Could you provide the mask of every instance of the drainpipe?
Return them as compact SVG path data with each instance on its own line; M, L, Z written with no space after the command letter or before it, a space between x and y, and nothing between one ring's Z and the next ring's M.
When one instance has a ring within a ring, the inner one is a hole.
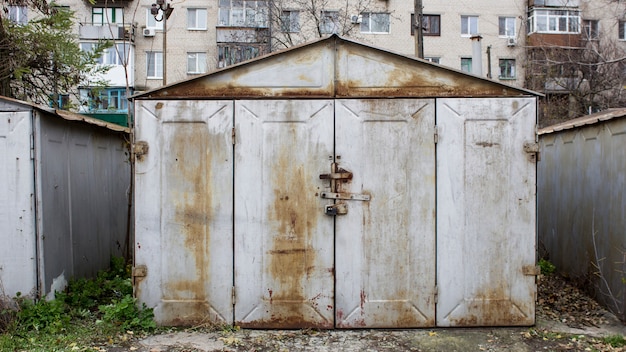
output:
M481 42L482 36L476 34L471 37L472 43L472 74L479 76L482 76L482 57Z

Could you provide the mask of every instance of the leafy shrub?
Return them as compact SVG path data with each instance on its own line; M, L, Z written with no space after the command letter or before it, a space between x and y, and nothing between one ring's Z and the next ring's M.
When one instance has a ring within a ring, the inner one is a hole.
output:
M541 274L544 275L549 275L555 272L556 271L556 267L552 263L545 259L540 259L538 264L539 264L541 270Z
M61 331L68 325L71 317L66 314L64 302L57 300L48 301L44 299L34 302L29 299L22 299L18 298L20 308L17 313L17 319L18 329L23 332L32 331L42 331L50 333L57 333Z
M99 306L99 310L103 315L102 319L104 322L118 326L123 330L151 330L157 327L153 319L154 317L153 310L148 308L143 304L142 308L137 307L136 299L130 295L126 295L120 300L115 300L109 304Z

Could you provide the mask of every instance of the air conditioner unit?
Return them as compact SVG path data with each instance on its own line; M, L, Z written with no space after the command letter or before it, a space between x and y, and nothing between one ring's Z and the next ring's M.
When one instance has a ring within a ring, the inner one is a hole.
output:
M512 47L516 46L517 43L516 38L510 37L511 38L507 38L507 45L508 47Z
M146 37L154 37L155 35L155 29L153 28L144 28L143 31L143 36Z
M359 24L362 23L362 15L351 15L351 23L355 24Z

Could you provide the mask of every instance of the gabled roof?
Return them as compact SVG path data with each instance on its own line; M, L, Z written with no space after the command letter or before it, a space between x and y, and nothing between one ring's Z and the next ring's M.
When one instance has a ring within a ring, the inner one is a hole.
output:
M74 121L104 128L117 132L130 133L130 129L122 126L76 113L65 110L58 110L24 101L2 96L0 96L0 112L15 111L29 111L34 110L45 113L45 114L70 121Z
M626 107L624 108L615 108L609 109L596 113L576 118L560 123L542 128L538 132L539 135L548 134L565 130L572 129L595 124L600 122L607 121L614 119L626 117Z
M198 77L135 95L134 99L212 99L235 98L326 98L433 97L481 97L540 96L541 94L472 75L412 57L393 53L333 35L320 40L274 53Z

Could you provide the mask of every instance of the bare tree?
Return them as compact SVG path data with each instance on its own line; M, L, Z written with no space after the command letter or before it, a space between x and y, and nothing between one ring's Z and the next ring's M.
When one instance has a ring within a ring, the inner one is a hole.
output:
M571 45L538 45L528 48L527 55L527 76L526 87L538 91L545 92L546 96L540 103L540 124L544 126L590 113L614 107L620 107L626 105L626 96L624 92L624 87L626 83L626 53L616 40L595 38L588 38L583 32L580 39L567 44Z

